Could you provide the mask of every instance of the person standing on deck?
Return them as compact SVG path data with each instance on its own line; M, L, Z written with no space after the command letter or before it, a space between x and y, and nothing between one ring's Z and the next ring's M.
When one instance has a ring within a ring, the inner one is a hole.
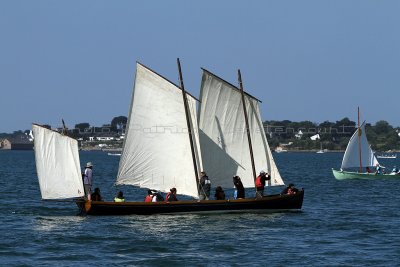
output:
M88 200L91 200L91 190L93 174L93 166L92 162L88 162L86 165L83 176L83 181L85 193L87 197Z
M264 195L264 188L267 180L271 180L271 178L269 174L263 171L261 171L259 176L256 179L256 197L263 197Z
M202 200L209 200L211 187L211 182L209 178L203 170L200 174L201 176L200 178L198 192L199 190L199 199Z
M233 178L234 188L235 186L234 199L246 198L245 197L245 190L243 185L239 176L234 176Z

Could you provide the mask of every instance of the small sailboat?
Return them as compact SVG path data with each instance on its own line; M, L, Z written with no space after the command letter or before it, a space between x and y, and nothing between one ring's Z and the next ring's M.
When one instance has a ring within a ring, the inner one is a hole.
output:
M166 202L102 202L83 199L83 189L80 171L71 175L75 184L72 190L75 194L69 194L67 198L73 198L84 213L92 215L113 215L170 213L224 211L247 211L258 210L270 212L285 210L301 209L304 195L304 189L293 195L271 195L260 198L253 197L244 199L206 200L199 200L198 175L203 169L203 161L209 162L208 157L211 157L207 145L202 145L206 149L202 152L200 144L199 129L196 112L196 98L187 93L184 88L179 59L178 59L181 87L176 85L150 69L137 62L135 81L125 138L117 176L116 184L137 186L143 188L154 189L160 192L167 192L174 186L179 193L193 198L193 200ZM226 154L222 155L224 164L219 166L220 174L227 170L226 176L212 176L212 184L232 187L232 176L240 174L246 187L254 187L254 179L245 177L253 177L249 163L250 156L244 161L234 158L237 162L235 171L228 165L226 160L230 155ZM255 144L263 149L256 149L257 156L263 151L268 153L256 160L258 168L266 168L273 176L273 184L283 184L274 162L263 132L263 138L261 134L255 138ZM79 163L79 156L75 147L62 150L65 155L58 155L73 158ZM258 105L249 111L259 116L252 123L261 128ZM47 167L42 165L43 156L37 159L38 173ZM48 154L49 146L39 146L40 153ZM48 172L43 179L52 179L53 172ZM246 102L247 107L254 105L254 101ZM240 121L244 123L243 114L238 114ZM80 166L75 163L74 168L79 171ZM210 167L210 172L219 171ZM63 172L68 166L58 171ZM47 199L46 195L42 194L42 198ZM235 93L241 92L236 88ZM240 148L245 149L241 143ZM57 198L63 198L60 194Z
M354 133L350 139L345 152L343 158L340 170L331 169L335 178L339 180L352 179L373 179L385 177L397 177L389 174L378 173L370 169L380 165L371 148L366 136L365 125L364 121L360 126L360 119L359 108L358 111L358 125L357 129ZM367 168L364 172L363 168Z
M121 156L121 153L112 153L110 152L106 154L109 156Z
M325 152L322 147L322 142L320 142L320 150L315 153L320 154L325 153Z

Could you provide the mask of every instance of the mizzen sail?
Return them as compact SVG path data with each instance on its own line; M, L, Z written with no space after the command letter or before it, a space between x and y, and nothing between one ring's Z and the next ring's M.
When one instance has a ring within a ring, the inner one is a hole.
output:
M76 140L67 136L61 135L60 133L50 130L38 125L33 124L33 129L34 143L36 166L42 199L64 199L82 197L84 196L84 192L79 159L78 145Z
M198 194L185 112L182 94L182 90L176 85L137 62L134 88L131 106L128 117L127 132L125 138L123 151L121 157L116 184L133 185L167 192L173 187L177 187L178 193L198 197ZM196 100L187 93L188 102L190 113L190 121L195 131L193 132L196 156L199 172L202 167L197 127L196 106Z
M219 185L225 187L232 187L232 176L239 175L245 187L254 187L254 181L246 130L241 94L238 88L209 72L203 69L201 88L201 102L199 114L200 139L202 148L202 156L204 169L212 180L214 185ZM259 101L246 93L245 101L248 117L254 157L256 172L263 170L271 174L271 180L269 185L282 185L284 184L271 153L265 134L261 118L259 107Z
M361 157L361 163L363 167L371 166L375 166L378 162L369 144L366 136L365 127L365 121L360 127L360 128L355 131L350 140L346 149L342 162L341 169L360 167L360 155ZM359 142L360 140L361 154L359 148ZM361 129L360 137L359 139L358 135Z

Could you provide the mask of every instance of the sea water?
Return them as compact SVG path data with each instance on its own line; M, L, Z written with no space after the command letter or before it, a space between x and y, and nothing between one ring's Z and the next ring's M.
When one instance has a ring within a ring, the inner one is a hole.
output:
M146 216L76 216L78 210L74 203L47 202L41 201L33 151L0 151L0 266L219 266L400 266L400 179L336 181L332 174L331 167L339 168L343 153L286 153L274 154L277 164L286 183L294 182L297 188L306 188L302 212L265 213L156 215ZM81 164L91 161L94 165L94 186L100 188L105 199L111 201L118 190L123 190L127 200L143 200L147 190L130 187L114 187L119 158L103 152L80 152ZM398 159L381 159L382 164L390 168L400 164ZM266 189L270 193L279 192L282 188ZM228 197L233 195L232 189L225 189ZM254 194L250 189L246 195Z

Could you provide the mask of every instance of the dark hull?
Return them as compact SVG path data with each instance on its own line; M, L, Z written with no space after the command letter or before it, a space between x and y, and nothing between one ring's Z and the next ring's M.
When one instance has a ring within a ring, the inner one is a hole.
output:
M304 193L304 189L293 195L273 195L264 197L260 199L217 200L199 201L187 201L146 203L144 202L124 202L120 203L110 202L106 202L88 201L84 203L86 215L125 215L136 214L140 215L161 214L184 213L211 212L251 212L256 211L273 212L287 210L298 210L302 208Z

